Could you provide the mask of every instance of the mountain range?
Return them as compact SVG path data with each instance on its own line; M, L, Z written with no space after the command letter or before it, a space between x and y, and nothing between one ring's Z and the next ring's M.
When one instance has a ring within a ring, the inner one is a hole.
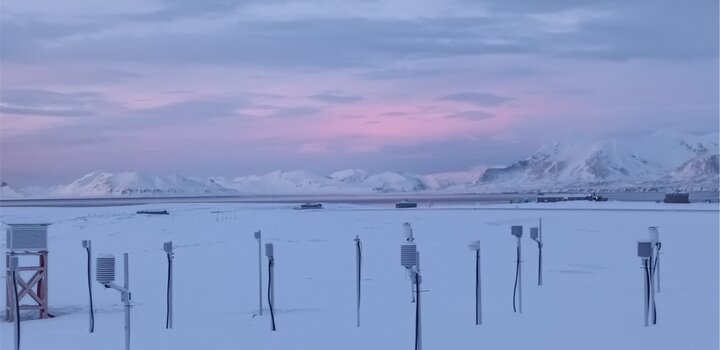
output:
M198 178L178 175L160 176L131 172L110 173L98 171L90 173L70 183L42 189L37 187L20 190L13 189L3 181L0 187L0 196L4 199L33 197L193 196L256 194L327 194L429 192L458 193L485 193L515 191L570 191L673 190L718 190L719 172L719 158L718 133L700 136L666 131L660 131L646 137L609 139L595 142L590 142L578 137L568 137L560 141L541 147L529 157L506 166L478 166L466 171L438 173L420 175L401 172L386 172L371 174L361 169L341 170L328 175L322 175L307 171L275 171L262 175L248 175L230 179L223 177Z

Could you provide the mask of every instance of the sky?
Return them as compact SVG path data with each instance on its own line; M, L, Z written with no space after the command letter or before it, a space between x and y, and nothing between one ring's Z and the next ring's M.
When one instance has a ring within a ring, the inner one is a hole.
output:
M641 136L661 129L701 134L718 132L718 1L712 0L597 1L593 0L400 0L396 1L154 0L95 1L7 0L0 1L0 179L16 186L67 183L93 170L115 171L136 170L153 174L178 174L198 176L234 176L297 169L326 173L346 168L423 173L461 170L484 164L506 164L528 157L536 148L570 134L590 139Z

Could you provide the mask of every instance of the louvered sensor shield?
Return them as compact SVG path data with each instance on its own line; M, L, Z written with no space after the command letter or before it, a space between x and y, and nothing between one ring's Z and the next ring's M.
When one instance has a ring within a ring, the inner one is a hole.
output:
M405 244L401 246L401 265L408 269L412 268L412 267L417 265L417 248L415 244Z
M111 254L104 254L97 257L96 262L96 280L102 284L106 284L115 281L115 257Z

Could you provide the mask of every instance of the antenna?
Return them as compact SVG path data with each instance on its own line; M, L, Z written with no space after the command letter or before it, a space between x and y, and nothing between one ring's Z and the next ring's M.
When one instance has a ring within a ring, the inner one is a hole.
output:
M129 290L129 270L128 253L124 253L124 286L120 286L114 283L115 277L115 257L111 254L100 254L96 259L96 280L106 288L111 288L121 292L121 299L124 303L125 311L125 349L130 350L130 308L131 294Z
M541 238L539 234L540 230L538 227L530 227L530 235L531 239L537 243L538 247L538 286L542 286L542 253L543 243Z
M254 232L254 237L258 243L258 272L259 304L259 314L261 317L263 313L262 302L262 297L263 291L262 284L262 237L261 230L257 230L259 231Z
M521 266L521 239L523 232L523 226L515 225L511 227L511 234L517 238L516 259L516 271L515 282L513 292L513 308L514 312L518 312L522 315L522 289ZM516 301L517 300L518 306L516 309Z
M174 254L173 249L173 245L172 241L168 241L163 243L163 248L166 254L168 262L167 282L166 293L166 329L173 329L173 278L172 278Z
M276 328L274 314L274 307L275 303L274 296L274 251L272 242L265 245L265 254L268 259L268 303L271 316L271 330L276 332Z
M94 333L94 311L93 302L91 268L91 240L82 240L82 247L86 249L87 257L87 277L89 297L89 333Z
M642 258L643 263L644 283L644 326L648 327L650 314L652 313L653 324L656 324L656 313L654 297L654 292L651 269L653 250L653 242L649 241L642 241L637 244L638 256Z
M360 327L360 315L361 293L361 279L362 257L362 245L358 235L356 235L354 240L356 247L356 272L357 278L356 282L357 290L357 299L356 322L356 327Z
M475 325L482 325L482 314L481 291L481 286L480 263L480 246L481 242L478 240L472 242L468 245L469 249L475 251L475 269L476 273L475 290L475 304L476 308L475 317Z

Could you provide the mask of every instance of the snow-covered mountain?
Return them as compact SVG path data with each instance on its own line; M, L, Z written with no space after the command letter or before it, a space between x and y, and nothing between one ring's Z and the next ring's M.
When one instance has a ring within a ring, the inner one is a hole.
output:
M332 173L329 177L333 180L350 184L358 184L363 182L368 176L368 172L364 170L360 169L347 169Z
M368 188L374 192L390 193L393 192L414 192L428 189L428 186L417 176L405 173L389 172L384 172L384 173L373 175L364 180L361 184L364 188Z
M228 188L247 193L278 194L289 194L308 193L319 194L340 193L407 192L424 190L426 186L418 177L408 174L389 172L369 176L367 171L360 169L351 169L335 172L328 176L323 176L309 171L276 171L263 175L252 175L238 177L231 181L221 178L213 178L218 183Z
M699 185L717 185L718 178L720 173L720 155L716 154L709 155L707 154L702 154L683 163L671 172L669 176L670 180L679 183L687 183Z
M0 195L4 199L28 197L171 196L262 194L335 194L397 193L428 191L452 193L519 191L656 189L718 190L720 158L717 133L701 136L662 131L646 137L602 140L597 142L576 137L570 138L541 147L528 158L505 166L479 166L466 171L449 172L418 175L400 172L386 172L371 174L361 169L350 169L338 171L326 176L307 171L275 171L262 175L248 175L229 179L224 177L194 178L177 175L167 176L153 176L136 172L105 173L93 172L71 183L48 189L33 187L17 192L3 182Z
M593 143L577 139L569 139L542 147L528 158L505 167L488 169L474 184L481 188L513 188L523 190L552 188L556 189L578 187L610 188L619 187L639 186L646 184L662 185L664 183L696 185L699 181L713 183L717 189L717 166L713 166L713 159L717 160L718 148L718 133L700 136L668 132L657 132L647 137L634 139L611 139Z
M225 182L224 185L229 188L244 192L255 193L282 194L311 193L326 193L341 190L330 177L323 176L307 171L284 171L278 170L262 175L239 176L230 182Z
M472 184L476 183L478 180L490 166L478 166L466 171L435 173L424 175L421 178L428 188L432 190L462 190L470 188Z
M52 197L95 197L118 196L155 196L178 195L211 195L226 194L232 191L215 183L211 180L187 178L179 175L161 176L153 176L136 172L121 172L117 173L97 172L92 172L79 179L68 184L58 186L51 190Z
M2 181L1 183L0 181L0 198L6 199L10 199L21 198L22 196L10 187L6 182Z

